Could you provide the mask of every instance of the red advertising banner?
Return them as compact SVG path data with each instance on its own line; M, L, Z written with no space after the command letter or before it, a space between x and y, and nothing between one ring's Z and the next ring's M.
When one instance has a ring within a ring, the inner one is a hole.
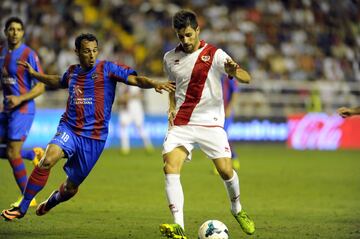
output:
M323 113L311 113L304 115L289 115L288 120L289 131L287 145L292 148L302 150L309 149L330 150L334 150L339 148L356 149L360 149L360 117L352 117L344 119L337 115L330 115Z

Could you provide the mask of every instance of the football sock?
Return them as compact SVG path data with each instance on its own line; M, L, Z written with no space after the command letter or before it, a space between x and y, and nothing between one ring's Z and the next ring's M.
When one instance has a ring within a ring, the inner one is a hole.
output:
M46 210L49 210L54 207L58 204L62 202L66 201L73 197L78 191L78 187L76 190L72 191L65 191L64 186L64 184L61 184L61 185L58 192L54 193L48 200L47 204L46 205Z
M152 146L152 144L149 138L149 136L147 132L145 131L144 127L140 127L142 126L138 127L139 134L141 137L143 141L145 149L146 148L151 148Z
M35 167L30 176L24 192L24 197L22 201L19 206L22 213L26 213L28 209L30 203L37 193L41 191L45 185L48 179L50 173L50 169L45 169L37 167Z
M229 198L231 202L231 210L233 214L236 214L241 211L240 196L240 190L239 179L237 174L236 171L233 171L233 176L232 178L228 180L224 180L224 184L226 188Z
M174 222L178 224L184 229L184 219L183 212L184 200L184 196L179 174L166 174L165 177L165 188L169 205L169 207L172 213L174 218Z
M14 176L19 188L21 191L21 193L23 193L27 182L27 174L26 170L25 165L21 157L12 160L8 160L13 170L13 172Z
M120 132L121 143L121 147L123 152L128 152L130 149L129 134L128 130L128 126L122 126Z

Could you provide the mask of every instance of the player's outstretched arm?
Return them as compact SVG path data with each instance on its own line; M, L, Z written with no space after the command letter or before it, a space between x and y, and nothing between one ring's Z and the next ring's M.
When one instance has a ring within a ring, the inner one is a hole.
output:
M34 70L31 65L27 62L23 61L18 61L17 64L20 65L24 66L28 71L30 75L45 84L48 85L53 88L59 88L60 86L60 80L62 78L58 75L49 75L40 73Z
M131 85L137 86L141 88L149 89L150 88L154 88L158 93L162 93L163 89L164 90L168 92L172 92L175 91L175 84L171 82L168 81L164 82L153 80L147 77L143 76L138 76L130 75L127 80L128 84Z
M241 68L240 67L237 63L232 60L233 59L228 58L224 64L224 67L227 74L231 76L236 78L239 82L244 83L249 83L251 79L251 77L249 73Z
M360 107L356 107L350 108L346 107L342 107L337 110L337 111L340 116L344 118L350 117L354 115L360 115Z

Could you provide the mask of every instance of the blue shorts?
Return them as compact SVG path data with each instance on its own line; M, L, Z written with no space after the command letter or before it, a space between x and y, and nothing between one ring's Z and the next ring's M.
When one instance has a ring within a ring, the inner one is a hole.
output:
M19 141L25 141L31 128L34 117L34 114L26 114L16 111L11 113L1 112L0 115L0 138L4 140Z
M57 132L49 144L55 144L59 146L63 150L65 154L68 159L63 168L67 175L70 181L78 185L82 183L88 175L96 163L100 156L104 148L106 141L93 139L77 135L66 125L62 121L57 128Z

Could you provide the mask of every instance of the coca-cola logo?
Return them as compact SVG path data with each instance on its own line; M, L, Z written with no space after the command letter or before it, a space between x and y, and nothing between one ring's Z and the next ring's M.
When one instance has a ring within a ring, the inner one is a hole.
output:
M297 118L289 118L289 136L288 141L291 147L298 149L319 149L334 150L338 148L340 144L340 141L342 136L342 132L340 127L345 120L336 115L330 116L324 113L310 113L303 117Z

